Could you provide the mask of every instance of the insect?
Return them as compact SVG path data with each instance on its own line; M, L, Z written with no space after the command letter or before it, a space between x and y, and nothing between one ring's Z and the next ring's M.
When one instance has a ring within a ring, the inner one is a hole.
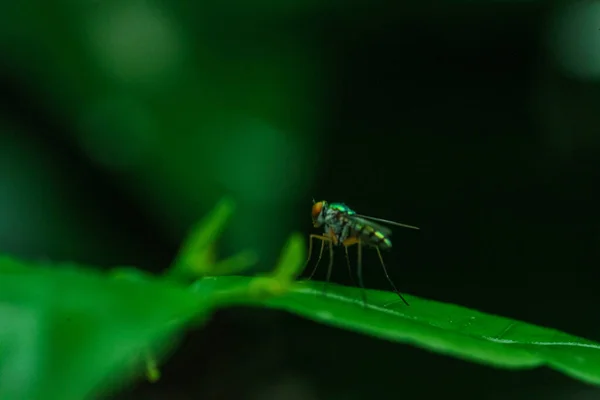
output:
M381 249L389 249L393 246L390 238L392 231L388 228L377 223L393 225L418 230L418 227L402 224L392 221L358 214L343 203L329 203L325 201L315 202L313 199L312 214L313 227L323 227L324 231L323 235L311 234L309 238L309 252L305 267L309 264L312 255L313 245L313 239L321 240L321 247L317 262L308 280L312 279L321 260L326 242L329 247L329 263L325 286L330 281L333 263L333 246L344 246L347 264L351 279L356 287L352 276L348 248L353 245L358 245L357 277L361 288L364 289L362 274L362 245L375 248L387 279L394 291L408 307L409 304L398 290L389 276L381 254ZM366 296L363 289L363 305L366 305Z

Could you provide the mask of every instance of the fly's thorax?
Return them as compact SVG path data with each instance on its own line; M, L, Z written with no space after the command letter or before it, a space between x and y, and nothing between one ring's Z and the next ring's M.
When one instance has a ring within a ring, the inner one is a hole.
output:
M321 216L324 224L329 225L333 227L337 227L340 223L340 221L341 213L337 210L334 208L328 207L327 209L322 212Z
M358 237L353 230L352 216L356 213L342 203L328 203L324 201L315 204L319 214L313 218L313 223L315 227L323 227L325 235L333 236L332 238L337 245L341 245L345 240L351 237ZM315 207L313 207L313 217L315 214Z
M334 220L333 223L324 225L324 234L327 236L331 236L335 245L341 245L343 241L347 238L347 234L345 232L344 226Z
M325 233L333 237L335 245L340 245L344 243L347 239L352 238L359 238L358 233L353 229L353 225L352 221L343 214L339 213L334 214L325 226Z

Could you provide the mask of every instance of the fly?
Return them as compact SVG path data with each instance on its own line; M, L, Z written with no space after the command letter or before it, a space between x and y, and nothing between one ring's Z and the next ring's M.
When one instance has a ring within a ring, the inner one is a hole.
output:
M352 277L348 248L353 245L358 245L357 275L363 298L363 305L367 305L362 276L362 245L375 248L387 279L394 291L407 306L409 305L390 278L381 255L381 249L389 249L393 246L390 238L392 231L388 228L379 224L386 224L418 230L418 227L403 224L383 219L358 214L342 203L329 203L325 201L315 202L313 199L312 214L313 227L324 227L324 235L311 234L309 238L309 250L306 265L307 267L312 255L313 239L321 240L321 248L317 262L308 280L312 279L322 257L326 242L329 247L329 263L325 286L330 280L333 263L333 246L344 246L347 264L351 279L356 286Z

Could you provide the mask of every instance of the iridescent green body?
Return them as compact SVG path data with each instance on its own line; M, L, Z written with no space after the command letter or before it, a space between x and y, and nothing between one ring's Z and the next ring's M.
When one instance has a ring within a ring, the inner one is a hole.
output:
M324 224L326 233L332 231L337 238L337 244L342 245L347 239L352 238L358 239L364 244L384 249L388 249L392 247L392 243L390 238L392 231L387 228L361 217L356 216L356 212L351 209L343 203L329 203L324 213Z
M358 248L358 254L357 275L360 286L364 288L362 277L362 245L375 247L386 277L396 293L407 306L408 304L389 277L381 255L380 249L388 249L392 247L390 236L392 232L389 228L380 225L374 221L414 229L420 229L416 227L374 217L358 214L343 203L329 203L325 201L315 202L313 199L312 216L313 226L317 228L321 227L325 229L323 235L310 234L308 263L312 253L313 239L317 239L322 241L320 254L314 269L308 279L310 280L314 274L321 258L325 244L328 244L330 257L327 275L327 283L329 280L333 264L333 246L344 246L350 271L350 263L348 255L348 247L357 244ZM366 296L363 290L363 304L366 304Z

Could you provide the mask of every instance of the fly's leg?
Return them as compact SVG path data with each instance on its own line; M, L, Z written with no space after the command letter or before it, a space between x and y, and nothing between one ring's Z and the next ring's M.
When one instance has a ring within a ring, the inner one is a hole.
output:
M359 285L361 289L361 294L363 302L363 307L367 307L367 298L362 276L362 241L357 237L350 237L342 243L345 247L347 263L349 270L351 270L350 265L349 257L347 248L353 245L358 245L357 275ZM351 278L353 276L350 274ZM353 283L355 281L352 279Z
M313 243L313 239L321 240L321 247L319 255L315 266L312 271L307 280L311 280L314 275L321 260L325 244L327 242L331 243L331 238L321 235L311 234L309 237L309 246L308 257L304 268L305 270L310 261L312 254Z
M362 244L360 240L359 240L357 244L358 244L358 249L357 276L358 280L361 290L363 303L363 307L366 308L367 306L367 302L366 293L363 280L362 273Z
M376 246L377 253L379 257L385 275L388 281L392 287L394 291L407 306L409 306L409 304L398 290L389 276L386 268L379 248L377 247Z
M350 278L354 287L358 286L355 281L352 275L350 260L350 258L348 252L348 246L344 246L348 270ZM363 301L363 305L366 305L366 296L364 287L363 287L361 283L360 287Z
M344 246L345 254L347 265L349 276L354 287L358 286L357 285L353 277L352 273L350 260L348 250L348 246Z
M322 294L325 295L327 290L327 287L330 281L332 271L333 263L333 259L334 255L333 250L333 242L330 238L329 241L329 259L330 257L326 278L326 280L323 287L323 291Z

